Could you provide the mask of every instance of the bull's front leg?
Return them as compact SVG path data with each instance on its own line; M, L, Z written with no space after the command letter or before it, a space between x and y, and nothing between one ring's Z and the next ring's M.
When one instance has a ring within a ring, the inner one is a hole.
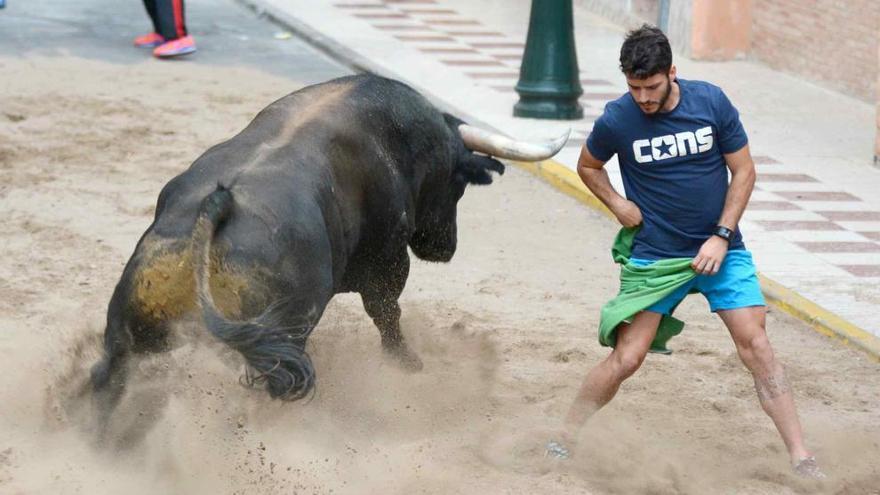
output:
M409 270L409 257L404 248L404 252L388 265L383 266L378 269L365 288L360 292L366 312L372 318L380 333L383 350L394 358L406 371L418 371L422 369L423 363L416 353L408 346L400 329L400 322L401 310L398 303L398 299L405 285Z

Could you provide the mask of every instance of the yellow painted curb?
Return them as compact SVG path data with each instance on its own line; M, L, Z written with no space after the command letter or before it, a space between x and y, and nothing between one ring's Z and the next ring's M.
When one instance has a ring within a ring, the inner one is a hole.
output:
M769 302L778 308L806 322L816 331L827 336L836 338L848 345L852 345L866 352L876 360L880 360L880 339L837 315L825 309L764 275L759 273L762 289Z
M814 303L779 283L759 273L762 291L773 306L804 321L817 332L858 348L876 360L880 360L880 339L863 329ZM516 166L541 178L560 191L599 211L612 220L617 220L606 206L584 186L577 173L559 162L548 160L539 163L513 162Z
M594 195L585 187L577 173L560 163L552 160L548 160L541 162L513 162L519 167L541 178L562 192L601 212L611 219L616 219L609 209Z

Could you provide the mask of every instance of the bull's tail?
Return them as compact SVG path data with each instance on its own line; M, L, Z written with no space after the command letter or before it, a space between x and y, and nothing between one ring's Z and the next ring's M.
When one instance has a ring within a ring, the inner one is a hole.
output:
M304 397L312 390L314 383L314 368L308 355L305 351L305 342L311 328L307 326L299 327L285 326L277 304L271 306L257 317L243 321L233 321L228 319L218 310L211 293L209 280L211 243L218 225L231 214L233 206L233 197L229 189L218 185L217 189L203 200L192 237L192 249L198 298L205 324L213 335L242 354L249 368L246 377L248 384L265 384L270 396L286 400L296 400Z

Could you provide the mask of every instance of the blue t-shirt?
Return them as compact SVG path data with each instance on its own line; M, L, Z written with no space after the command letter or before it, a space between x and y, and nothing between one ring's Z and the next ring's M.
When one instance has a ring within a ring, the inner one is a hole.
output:
M703 243L711 236L721 215L728 188L727 166L723 155L740 150L748 141L737 111L720 88L706 82L677 79L680 90L680 101L671 112L646 116L628 93L606 105L603 115L596 121L587 141L588 150L595 158L604 162L617 153L626 196L640 208L644 224L633 241L632 257L651 260L679 257L695 257ZM746 249L738 228L731 239L729 250Z

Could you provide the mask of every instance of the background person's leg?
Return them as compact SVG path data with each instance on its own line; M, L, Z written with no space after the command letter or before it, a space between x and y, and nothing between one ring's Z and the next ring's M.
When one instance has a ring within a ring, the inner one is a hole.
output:
M167 40L174 40L183 37L187 35L185 24L183 0L155 0L155 8L157 23L157 31Z
M196 46L193 37L187 34L184 15L184 5L183 0L158 0L157 7L157 12L161 28L161 35L165 37L165 42L153 49L153 55L158 58L171 58L196 52Z
M143 0L144 5L151 20L155 33L160 33L160 29L157 12L156 5L156 0Z
M134 45L143 48L153 48L165 42L165 38L159 34L160 28L156 6L156 0L144 0L144 6L150 18L153 29L151 32L139 36L134 39Z
M735 343L740 359L753 375L758 396L762 408L773 421L785 444L794 464L810 455L803 442L801 425L797 414L792 392L787 380L782 366L776 359L765 330L765 319L766 309L763 305L736 309L717 311L727 327Z

